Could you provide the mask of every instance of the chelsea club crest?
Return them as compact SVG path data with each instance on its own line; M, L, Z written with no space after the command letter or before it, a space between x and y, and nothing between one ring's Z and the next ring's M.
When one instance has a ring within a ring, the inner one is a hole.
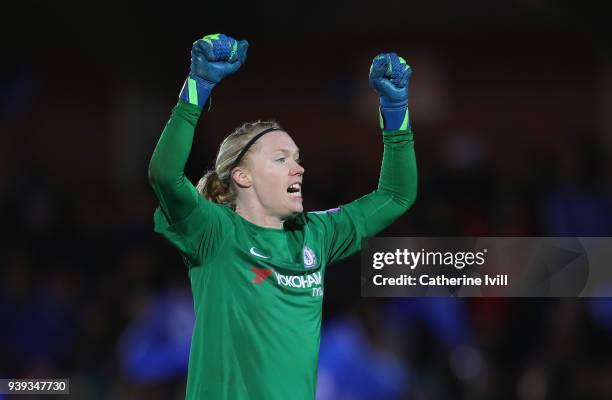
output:
M315 253L308 246L304 246L303 250L304 266L306 268L313 268L316 266L317 262Z

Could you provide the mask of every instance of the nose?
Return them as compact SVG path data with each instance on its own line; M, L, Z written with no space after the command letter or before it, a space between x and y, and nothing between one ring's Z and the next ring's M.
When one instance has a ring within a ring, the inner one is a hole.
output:
M305 171L304 167L299 164L296 162L294 162L294 165L292 169L291 170L291 175L303 175Z

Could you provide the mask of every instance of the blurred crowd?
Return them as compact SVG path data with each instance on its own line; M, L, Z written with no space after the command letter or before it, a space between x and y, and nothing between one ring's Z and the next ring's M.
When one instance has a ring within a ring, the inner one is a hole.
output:
M0 377L69 377L75 399L183 399L193 312L186 270L177 251L152 231L152 214L157 204L146 178L148 160L174 102L187 67L188 51L181 51L173 68L134 78L83 51L81 72L63 69L66 54L61 49L41 67L18 61L3 66L0 97L0 213L3 225L0 252ZM486 40L478 35L455 38L449 44L392 42L414 68L410 102L419 168L419 193L416 205L381 236L612 236L611 143L606 136L606 110L612 103L604 82L611 77L610 60L579 40L569 42L541 31L537 39L525 34L518 39L525 45L517 60L502 59L517 38L501 34ZM361 299L359 254L327 269L318 390L318 399L612 399L612 301L605 299L408 298L404 299ZM379 44L360 37L339 54L325 48L329 41L304 40L286 51L285 58L272 65L269 54L286 43L281 39L252 40L250 65L213 93L213 111L202 118L186 173L194 182L211 166L221 139L243 121L275 117L301 147L306 169L304 191L306 210L328 209L355 199L376 188L382 149L376 113L376 99L367 86L367 67ZM321 72L311 55L314 48L348 62ZM298 65L308 74L297 79L282 73ZM84 90L84 81L96 75L95 87ZM568 47L579 55L562 64ZM483 53L493 42L500 47Z

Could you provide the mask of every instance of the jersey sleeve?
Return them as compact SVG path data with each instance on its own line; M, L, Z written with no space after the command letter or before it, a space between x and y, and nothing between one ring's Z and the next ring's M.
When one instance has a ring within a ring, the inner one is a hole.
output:
M390 225L409 209L416 199L417 187L417 173L413 134L409 129L402 131L383 131L384 150L379 182L376 190L354 201L331 210L308 213L307 221L321 232L323 242L323 246L328 264L341 260L359 251L362 239L374 236Z
M149 181L154 192L159 201L159 205L154 214L154 229L179 249L190 265L202 265L206 259L212 256L215 248L219 246L221 239L221 227L227 224L229 218L220 207L225 207L206 200L197 190L184 174L184 168L191 150L195 128L201 112L197 106L179 101L173 110L154 151L149 166Z
M192 184L183 172L191 150L196 125L202 111L197 106L179 101L173 109L170 117L158 141L150 161L148 171L149 181L154 192L159 201L160 206L169 221L178 221L186 217L196 206L198 195Z
M184 218L175 222L171 222L163 211L161 206L156 209L154 215L154 231L160 234L179 250L187 262L188 267L205 265L207 261L211 259L222 246L225 238L229 237L232 224L231 219L223 208L227 206L210 202L197 193L197 200L196 207Z

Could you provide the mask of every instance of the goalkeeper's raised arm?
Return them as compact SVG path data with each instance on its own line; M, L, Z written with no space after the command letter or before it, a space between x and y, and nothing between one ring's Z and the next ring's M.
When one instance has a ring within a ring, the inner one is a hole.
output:
M323 213L309 213L309 218L314 221L318 220L330 227L328 231L332 232L327 243L330 263L343 259L361 250L362 239L374 236L390 225L410 208L416 200L417 190L417 169L414 148L414 141L408 114L408 97L409 81L412 71L403 59L394 53L382 53L375 57L371 65L369 79L371 85L380 97L379 117L384 147L383 157L377 189L370 193L354 201Z
M160 203L160 207L170 223L184 219L196 206L199 194L184 174L184 168L191 150L195 127L203 108L209 101L212 90L222 79L238 70L246 60L248 44L245 40L238 41L223 34L212 34L194 42L191 51L191 64L190 71L179 94L179 102L174 108L155 149L149 165L148 175L152 187Z
M380 126L383 132L384 151L378 187L372 196L383 199L386 206L368 210L368 235L375 235L409 209L416 199L417 191L417 169L414 148L414 140L409 118L408 104L409 92L409 81L413 71L403 58L394 53L381 53L374 58L371 65L369 78L370 84L379 96L380 103L379 112Z

